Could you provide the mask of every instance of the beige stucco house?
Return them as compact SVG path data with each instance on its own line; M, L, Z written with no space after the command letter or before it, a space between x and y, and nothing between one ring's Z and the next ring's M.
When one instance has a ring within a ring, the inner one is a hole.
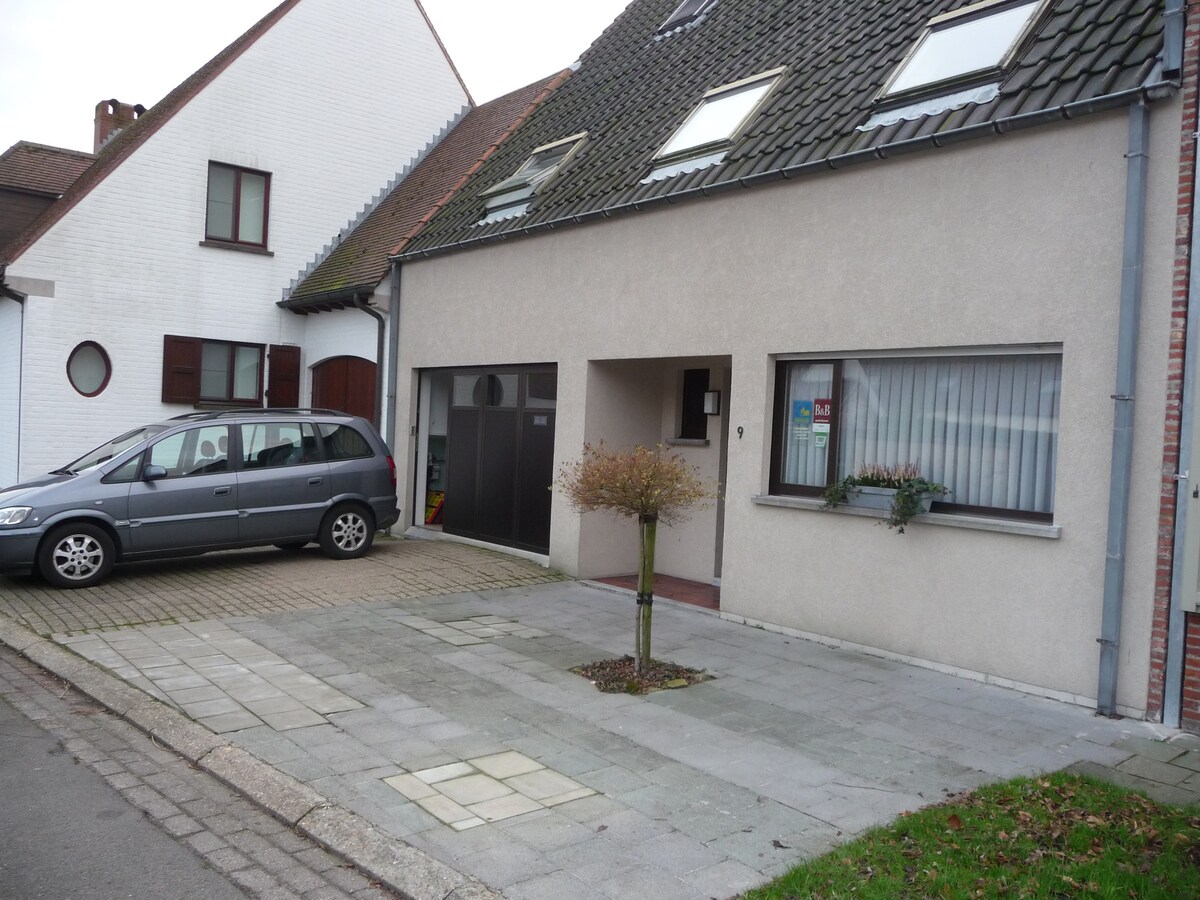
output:
M410 478L401 523L525 552L573 575L596 578L635 570L636 528L598 514L579 516L546 489L555 470L589 443L669 445L722 485L723 501L659 537L659 572L719 585L722 616L1127 715L1162 716L1169 588L1161 587L1164 504L1174 502L1169 420L1178 409L1179 191L1195 79L1184 86L1183 3L1097 0L931 0L816 2L635 0L583 57L574 74L549 97L395 260L393 439ZM821 508L824 488L867 464L910 464L949 489L900 536L874 510ZM441 524L426 524L430 491L444 492Z

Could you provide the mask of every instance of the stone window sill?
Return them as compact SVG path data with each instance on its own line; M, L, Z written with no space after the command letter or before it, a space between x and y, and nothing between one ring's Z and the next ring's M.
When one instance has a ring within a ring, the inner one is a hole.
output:
M266 248L206 239L199 242L200 246L260 255L273 257L274 253Z
M918 523L1020 535L1056 540L1061 538L1063 528L1058 525L999 518L932 512L915 516L912 521ZM758 505L820 511L827 513L869 517L879 519L885 518L885 512L854 507L840 506L830 510L822 510L823 500L819 498L775 495L753 495L750 500Z

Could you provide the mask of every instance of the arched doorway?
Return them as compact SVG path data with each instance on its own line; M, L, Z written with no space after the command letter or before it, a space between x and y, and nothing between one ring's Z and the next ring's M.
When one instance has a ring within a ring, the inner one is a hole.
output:
M313 367L312 406L340 410L375 422L376 363L357 357L344 356L328 359Z

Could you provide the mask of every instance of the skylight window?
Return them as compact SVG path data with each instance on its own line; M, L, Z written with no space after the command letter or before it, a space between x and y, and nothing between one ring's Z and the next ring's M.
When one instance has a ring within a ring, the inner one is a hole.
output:
M689 24L700 18L717 0L684 0L660 27L657 32L661 35Z
M932 19L917 44L898 68L883 92L883 98L909 94L940 86L954 85L977 76L998 75L1009 62L1036 18L1036 14L1045 4L1045 0L986 0Z
M532 199L550 179L556 171L572 157L581 145L587 132L581 133L538 147L514 174L483 192L486 210L485 217L477 224L486 224L526 213L531 205Z
M780 68L711 90L655 156L656 167L644 181L651 181L721 162L730 145L760 108L787 68Z

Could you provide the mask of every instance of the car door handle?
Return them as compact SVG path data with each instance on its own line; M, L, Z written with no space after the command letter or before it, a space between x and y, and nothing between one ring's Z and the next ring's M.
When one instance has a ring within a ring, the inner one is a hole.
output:
M223 487L219 487L214 490L214 495L219 496L228 496L231 492L231 487L227 486Z
M318 476L308 478L308 484L314 486L322 484L324 478Z

